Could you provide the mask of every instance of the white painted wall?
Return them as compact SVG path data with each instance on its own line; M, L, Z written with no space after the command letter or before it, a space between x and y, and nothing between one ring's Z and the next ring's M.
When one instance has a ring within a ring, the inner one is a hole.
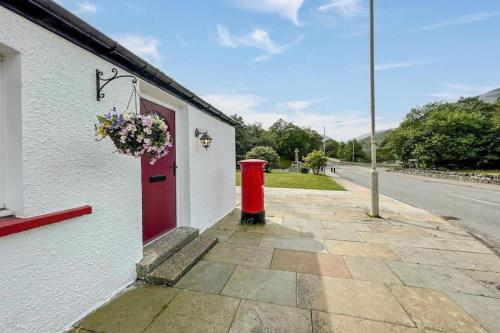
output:
M90 215L0 238L0 332L58 332L65 329L136 279L135 264L142 256L141 191L140 160L113 153L115 149L110 140L94 142L94 126L96 115L105 113L113 107L124 108L131 93L130 81L126 79L116 80L105 87L105 99L97 103L95 93L95 69L101 69L106 75L111 73L112 65L0 6L0 54L4 48L12 51L2 64L3 79L9 75L9 87L5 117L5 139L11 143L2 155L7 175L5 197L7 208L13 209L18 216L32 216L90 204L95 211ZM176 129L178 173L177 180L177 207L178 225L191 225L203 230L233 209L235 196L234 161L234 128L141 81L140 90L143 96L176 111ZM207 152L194 135L195 127L207 129L214 140Z
M232 210L235 205L235 128L216 119L190 106L189 110L190 168L191 216L191 225L203 230L210 226ZM211 146L206 150L202 146L199 140L194 134L197 127L207 130L213 139Z
M136 279L135 264L142 256L140 160L113 153L114 147L110 141L94 142L95 115L107 112L113 105L124 108L131 92L130 80L117 80L106 86L106 98L98 103L95 96L95 68L110 74L112 66L104 61L40 27L0 7L0 43L19 52L12 58L14 66L17 60L21 74L17 75L20 84L9 85L18 90L22 111L9 109L8 113L22 120L22 147L11 153L21 154L22 167L17 170L21 176L22 206L15 209L17 214L29 216L90 204L95 211L90 215L0 238L0 332L59 332ZM8 127L17 122L7 119ZM7 167L16 167L7 159ZM4 61L4 75L8 64Z

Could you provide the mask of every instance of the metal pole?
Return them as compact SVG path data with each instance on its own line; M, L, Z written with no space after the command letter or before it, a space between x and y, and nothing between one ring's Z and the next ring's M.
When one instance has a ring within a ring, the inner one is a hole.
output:
M374 0L370 0L370 80L371 102L371 174L371 181L370 185L371 195L371 204L370 215L374 217L379 217L379 205L378 182L378 174L376 168L376 151L377 147L375 121L375 73L374 66L375 68L374 59Z
M323 143L323 151L326 156L326 137L325 139L326 135L326 127L324 124L324 128Z
M352 154L352 161L354 164L355 160L355 149L354 138L352 141L353 145Z
M323 152L326 157L326 125L324 125L323 143ZM323 169L323 174L326 174L326 165Z

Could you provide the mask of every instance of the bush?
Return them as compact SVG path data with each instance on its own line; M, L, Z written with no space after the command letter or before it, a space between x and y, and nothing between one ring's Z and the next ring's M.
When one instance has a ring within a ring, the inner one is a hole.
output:
M267 173L271 172L272 168L278 167L278 163L279 157L275 150L268 146L258 146L251 149L246 155L246 159L259 159L267 161L266 170Z
M305 161L305 165L313 170L314 174L318 174L322 168L327 166L328 159L322 151L318 151L316 150L308 154L304 160Z
M309 172L309 168L305 167L301 167L300 172L304 174L308 174Z

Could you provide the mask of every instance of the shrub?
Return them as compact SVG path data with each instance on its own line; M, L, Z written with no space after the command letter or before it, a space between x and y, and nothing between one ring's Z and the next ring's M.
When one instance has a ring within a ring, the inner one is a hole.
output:
M300 172L304 174L308 174L309 172L309 168L305 167L301 167Z
M275 150L268 146L258 146L251 149L246 155L246 159L259 159L267 161L266 170L267 173L271 172L272 168L278 167L278 163L279 157Z
M328 162L327 158L323 152L315 150L307 155L304 160L305 161L305 165L313 170L314 174L318 174L322 168L327 166L327 162Z

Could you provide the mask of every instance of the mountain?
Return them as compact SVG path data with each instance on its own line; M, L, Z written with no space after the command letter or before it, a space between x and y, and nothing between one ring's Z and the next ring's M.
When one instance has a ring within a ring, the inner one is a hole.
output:
M366 134L356 138L357 141L363 146L363 150L367 153L369 154L370 152L370 142L371 136L370 134ZM379 145L383 140L387 134L388 134L393 130L391 129L387 129L389 130L377 131L376 134L376 140Z
M479 96L479 99L487 103L495 103L498 98L500 98L500 88L497 88Z

